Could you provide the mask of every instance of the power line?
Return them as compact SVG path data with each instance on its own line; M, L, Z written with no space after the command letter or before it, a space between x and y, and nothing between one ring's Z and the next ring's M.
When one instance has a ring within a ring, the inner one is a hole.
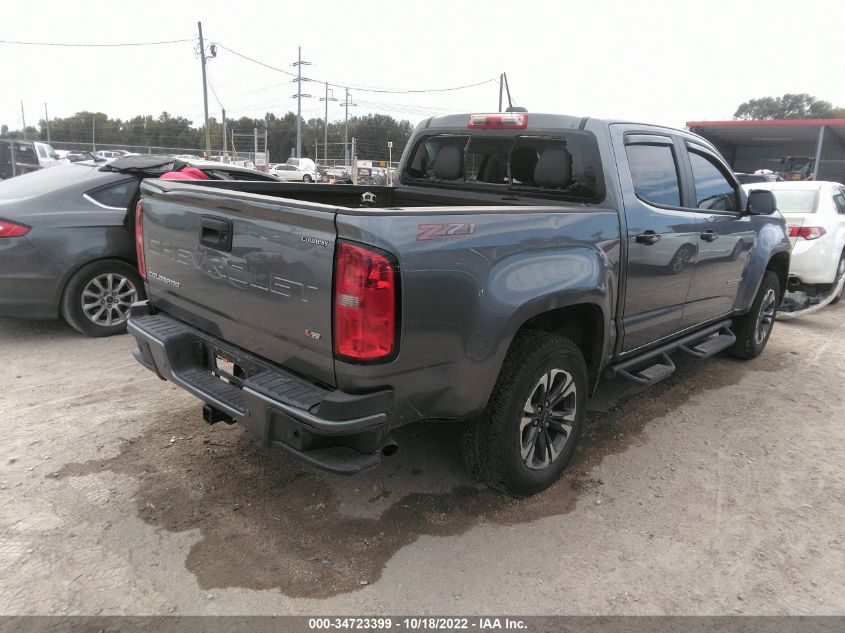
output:
M91 47L95 48L104 47L129 47L144 46L165 45L188 42L194 42L192 37L187 39L183 39L148 42L135 42L113 43L67 43L45 42L18 41L0 40L0 44L34 46L57 47L72 47L87 48Z
M390 94L404 94L437 93L461 90L475 87L490 83L498 82L498 78L492 78L466 85L442 88L414 89L378 89L361 87L346 85L338 83L329 82L312 78L302 78L309 80L327 84L332 87L342 88L346 88L360 92L364 92ZM267 68L293 77L298 75L266 63L233 50L216 41L217 46L239 57Z

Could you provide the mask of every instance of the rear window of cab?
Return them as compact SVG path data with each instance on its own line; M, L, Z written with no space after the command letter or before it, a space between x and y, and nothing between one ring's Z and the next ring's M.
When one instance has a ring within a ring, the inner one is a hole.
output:
M591 132L572 130L549 135L531 134L515 135L453 134L438 134L422 138L415 146L403 174L403 181L408 183L484 191L499 191L528 196L560 198L583 202L598 202L604 199L604 183L598 146L595 137Z

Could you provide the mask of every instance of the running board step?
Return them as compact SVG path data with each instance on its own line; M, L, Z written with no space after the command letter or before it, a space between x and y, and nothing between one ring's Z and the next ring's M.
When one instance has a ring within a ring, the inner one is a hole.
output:
M679 349L690 356L701 359L709 358L722 351L732 346L736 341L736 337L732 331L727 327L720 331L718 335L702 339L693 343L679 345Z
M629 370L625 368L620 367L616 369L616 373L626 379L639 384L649 386L657 383L673 374L676 368L674 364L667 354L663 353L660 358L659 361L643 368Z

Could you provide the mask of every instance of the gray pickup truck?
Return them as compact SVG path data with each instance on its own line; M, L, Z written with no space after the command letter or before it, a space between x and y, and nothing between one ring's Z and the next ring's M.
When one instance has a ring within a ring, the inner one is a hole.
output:
M390 433L399 426L426 419L463 420L462 454L471 473L492 487L516 496L532 495L554 482L571 458L584 421L586 402L603 376L616 375L647 386L673 373L672 352L705 358L724 350L738 358L754 358L766 345L787 280L790 243L771 191L744 192L714 146L695 134L659 126L524 112L434 117L420 123L407 145L393 187L244 182L144 181L136 215L137 256L149 299L132 307L128 330L138 341L137 359L161 378L172 381L203 400L206 422L239 422L265 442L319 467L348 474L374 465L398 449Z

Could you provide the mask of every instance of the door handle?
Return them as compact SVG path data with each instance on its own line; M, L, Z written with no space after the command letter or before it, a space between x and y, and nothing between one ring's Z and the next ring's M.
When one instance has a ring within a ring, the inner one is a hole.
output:
M200 244L220 251L231 251L232 239L232 222L226 219L212 216L202 216L200 224Z
M704 232L699 235L701 239L708 242L712 242L716 240L719 236L717 232L711 229Z
M646 244L654 244L658 242L662 237L653 230L647 230L642 233L636 235L636 242Z

